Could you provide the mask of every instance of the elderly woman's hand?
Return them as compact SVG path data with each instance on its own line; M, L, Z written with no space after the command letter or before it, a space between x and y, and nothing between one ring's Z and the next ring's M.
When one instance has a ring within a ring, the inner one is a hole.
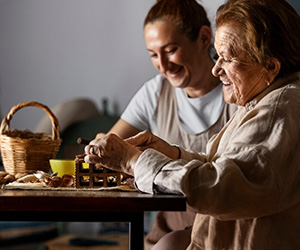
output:
M89 142L89 145L97 145L98 141L105 136L106 136L106 133L98 133L94 139Z
M85 147L85 151L86 155L84 159L87 163L99 163L104 166L111 169L128 174L134 176L134 167L136 162L138 158L142 152L137 148L130 144L124 141L115 134L110 133L110 134L105 135L97 137L87 146Z
M143 151L149 148L152 148L160 152L173 159L178 159L180 156L180 150L178 147L170 145L165 141L149 132L150 131L143 131L134 136L124 140L134 146L138 147L139 149Z

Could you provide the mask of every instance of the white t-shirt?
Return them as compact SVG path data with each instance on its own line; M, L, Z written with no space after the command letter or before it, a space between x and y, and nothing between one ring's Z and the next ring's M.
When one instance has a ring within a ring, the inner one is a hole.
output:
M206 130L216 122L220 116L225 103L223 96L222 86L221 82L218 86L204 96L193 98L188 97L184 90L180 88L175 89L177 104L179 118L182 126L189 134L198 134ZM151 130L155 135L157 131L156 120L156 110L158 98L159 98L164 78L160 73L144 84L135 95L130 102L121 116L121 118L133 126L140 130Z

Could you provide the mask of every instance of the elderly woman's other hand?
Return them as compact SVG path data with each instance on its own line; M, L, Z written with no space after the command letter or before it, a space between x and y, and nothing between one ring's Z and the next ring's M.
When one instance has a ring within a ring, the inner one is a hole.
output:
M178 147L170 145L165 141L149 132L150 131L143 131L136 135L125 140L127 142L143 151L149 148L152 148L160 152L173 159L177 159L180 158L180 150Z
M128 174L134 176L134 167L136 162L138 158L142 152L139 149L124 141L115 134L109 132L109 134L101 136L93 140L89 145L85 147L85 151L86 155L84 161L90 163L99 163L104 166L111 169Z

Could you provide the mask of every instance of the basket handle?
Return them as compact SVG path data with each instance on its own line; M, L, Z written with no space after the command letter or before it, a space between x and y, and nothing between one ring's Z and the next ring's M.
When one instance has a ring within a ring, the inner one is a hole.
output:
M3 119L1 123L0 132L1 135L5 132L9 131L10 127L10 122L14 114L19 110L23 108L28 106L32 106L40 108L44 110L48 115L51 121L52 125L52 140L56 140L60 139L59 129L59 125L58 120L50 109L46 106L40 103L36 102L22 102L12 107L9 113Z

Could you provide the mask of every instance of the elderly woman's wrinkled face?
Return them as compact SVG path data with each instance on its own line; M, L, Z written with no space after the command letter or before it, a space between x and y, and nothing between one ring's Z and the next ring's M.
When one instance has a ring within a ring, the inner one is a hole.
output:
M263 66L253 62L244 47L244 33L241 27L232 22L228 24L224 24L217 28L215 39L215 47L219 57L212 71L213 75L220 78L223 83L223 89L225 101L229 103L233 103L237 105L243 106L268 86L266 75L266 70Z

